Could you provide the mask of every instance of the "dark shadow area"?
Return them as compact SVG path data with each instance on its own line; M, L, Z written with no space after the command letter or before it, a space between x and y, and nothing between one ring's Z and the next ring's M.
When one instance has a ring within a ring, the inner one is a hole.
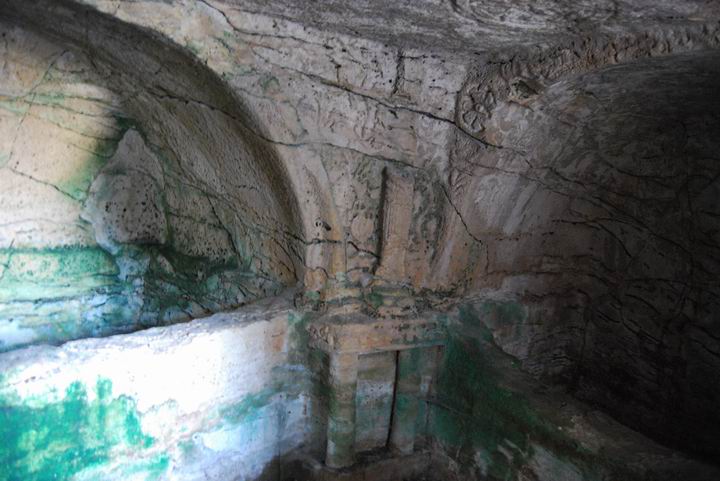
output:
M495 119L513 152L501 151L489 165L481 158L475 167L479 209L474 227L487 240L488 258L487 275L475 280L477 286L519 299L515 305L494 307L493 336L503 349L522 360L524 370L562 384L577 397L605 410L623 423L663 443L715 462L719 456L720 414L717 409L720 398L720 287L716 273L720 264L720 113L720 55L714 52L697 52L616 65L551 84L529 106L511 105Z

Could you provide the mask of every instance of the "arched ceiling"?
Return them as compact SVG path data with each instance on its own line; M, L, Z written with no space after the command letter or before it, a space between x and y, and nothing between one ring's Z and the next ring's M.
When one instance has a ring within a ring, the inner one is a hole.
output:
M56 4L46 18L25 19L22 8L3 25L3 147L1 207L0 247L3 261L0 326L2 349L39 341L57 342L80 337L104 335L193 318L237 306L294 285L303 277L302 221L288 175L274 148L263 137L263 129L235 95L205 66L162 38L72 5ZM85 16L87 22L80 27L72 19Z

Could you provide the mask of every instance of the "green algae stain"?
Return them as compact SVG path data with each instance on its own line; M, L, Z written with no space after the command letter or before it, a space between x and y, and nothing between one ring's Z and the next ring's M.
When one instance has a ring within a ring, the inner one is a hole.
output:
M466 305L460 312L460 320L465 327L471 326L475 328L475 337L452 333L444 350L443 362L437 385L438 399L432 414L431 433L442 444L457 453L463 466L475 466L480 476L492 479L511 479L533 454L533 443L547 447L562 456L574 459L584 458L587 454L578 447L577 443L561 434L553 420L535 410L524 394L505 386L503 382L503 374L495 366L500 351L491 343L492 335L480 320L487 313Z
M11 481L32 481L67 480L83 470L97 468L109 462L119 452L134 452L148 448L153 445L155 439L143 433L135 401L127 396L113 397L111 380L101 378L96 382L94 399L90 400L85 386L78 381L70 385L61 401L44 403L34 399L27 399L21 404L17 404L17 399L6 397L0 399L0 479ZM156 459L136 469L154 474L164 471L168 460Z
M167 454L161 453L147 460L143 460L139 462L129 465L121 470L123 480L139 473L145 473L145 481L154 481L160 478L167 469L169 467L170 459Z
M45 249L33 248L14 249L8 248L0 249L0 258L7 258L6 267L0 280L0 302L24 301L33 301L41 299L62 298L88 292L94 289L114 283L118 272L116 265L111 255L98 247L58 247Z
M51 106L61 106L65 103L66 97L65 93L57 92L48 92L44 93L33 93L31 98L27 101L32 104L36 105Z
M480 337L485 341L489 342L493 342L493 336L491 331L486 324L479 321L480 317L479 313L473 305L464 305L459 307L459 318L461 323L465 325L472 325L478 329L480 333Z
M225 407L220 410L220 415L223 420L232 424L239 424L255 418L262 408L266 407L271 402L271 398L278 392L275 388L267 388L255 393L246 395L239 401L229 406Z
M275 94L280 91L280 87L279 80L275 77L271 75L267 74L262 77L259 82L262 89L264 93L269 94Z
M22 99L18 98L11 98L9 99L4 99L0 100L0 110L3 110L19 116L25 115L29 109L29 104Z
M308 361L308 356L312 353L308 352L310 341L310 335L308 330L309 316L296 312L290 312L288 315L289 341L290 347L289 354L290 362L302 364Z
M204 45L201 43L194 41L190 41L186 42L185 47L196 56L202 58L201 54L204 49Z
M517 302L511 301L485 301L480 306L480 313L486 318L490 317L494 322L501 324L518 324L523 322L527 316L526 311L523 305Z
M178 447L181 453L184 460L189 461L194 460L198 452L197 446L193 440L185 440L178 443Z
M125 246L114 255L97 246L65 246L42 248L0 248L0 319L11 319L19 328L35 330L32 341L56 342L85 337L94 337L131 331L139 327L178 322L209 313L228 309L278 289L250 272L234 258L217 260L180 254L169 247L143 246ZM0 334L0 352L25 345Z
M252 273L247 262L236 257L218 259L184 254L169 246L138 249L139 255L148 257L149 261L147 269L143 274L145 283L144 315L156 326L158 318L167 324L181 321L204 314L233 308L245 302L279 290L280 285L266 286L264 291L259 285L268 281Z
M498 386L495 376L485 363L482 355L470 341L454 338L446 346L443 368L438 385L438 392L442 393L441 408L435 409L431 431L444 445L460 448L460 456L465 458L465 465L471 465L475 451L482 451L485 462L483 476L492 476L498 479L506 479L515 466L529 449L525 433L534 423L533 416L521 399Z
M378 292L374 290L372 290L367 296L367 301L374 309L378 309L379 307L383 305L383 296Z
M103 139L97 139L85 158L72 170L72 173L61 179L56 183L56 187L69 195L74 199L79 201L83 201L87 198L91 185L100 172L102 168L115 153L121 140L126 132L123 126L118 126L118 132L114 132L111 136Z
M98 154L90 154L83 164L74 169L72 174L60 180L56 184L57 188L77 201L84 201L87 197L92 183L108 159Z

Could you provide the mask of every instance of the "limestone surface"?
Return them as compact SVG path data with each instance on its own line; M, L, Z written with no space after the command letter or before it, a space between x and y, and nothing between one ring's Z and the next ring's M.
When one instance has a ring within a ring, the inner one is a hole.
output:
M702 0L356 0L4 0L0 9L0 352L0 402L16 443L0 453L0 461L12 460L20 479L46 479L50 464L32 464L62 446L79 446L87 464L61 464L60 479L128 479L280 479L286 477L278 466L292 453L321 459L327 452L327 410L360 420L344 439L346 450L381 448L383 433L391 432L400 361L368 351L379 338L395 350L419 347L425 334L445 347L434 375L421 378L438 389L411 390L410 406L426 409L423 435L396 438L398 446L428 447L435 467L448 479L718 479L716 470L685 456L714 461L720 454L720 313L718 280L720 167L720 2ZM353 349L357 398L332 405L332 336ZM177 361L204 390L184 412L182 381L154 397L177 357L207 361L207 370ZM39 411L62 424L86 424L81 439L47 438L32 419ZM264 391L295 368L303 388ZM268 316L245 325L231 310L256 306ZM249 403L228 411L232 429L206 417L243 398ZM295 295L277 316L270 300L289 287ZM217 354L214 329L227 329L228 358ZM97 414L106 408L118 415L98 431ZM182 352L186 335L211 350ZM81 407L78 419L61 418L69 405ZM429 333L416 331L419 319L428 322Z

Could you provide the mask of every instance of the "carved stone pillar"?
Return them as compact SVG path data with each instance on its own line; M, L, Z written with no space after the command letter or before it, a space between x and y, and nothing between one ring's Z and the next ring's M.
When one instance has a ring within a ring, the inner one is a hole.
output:
M356 430L356 405L358 370L358 358L360 354L400 351L398 369L403 369L398 378L399 403L393 408L398 426L390 428L395 431L395 442L400 450L414 449L415 426L423 424L418 415L418 408L430 383L423 372L424 353L437 351L429 348L444 344L445 330L440 320L433 317L377 319L356 313L341 316L323 316L309 324L310 345L327 353L330 359L329 380L327 443L325 465L331 468L346 468L354 463Z
M380 263L375 275L386 283L399 284L407 282L405 263L408 241L413 209L414 178L410 173L389 167L384 170L384 194L382 236Z
M398 355L395 395L389 443L390 448L402 454L411 454L414 449L417 425L420 411L419 407L421 390L421 363L422 349L399 350Z
M326 465L333 468L342 468L352 465L354 461L355 421L356 408L355 404L357 381L358 353L343 353L335 352L330 355L330 374L329 413L327 432Z

